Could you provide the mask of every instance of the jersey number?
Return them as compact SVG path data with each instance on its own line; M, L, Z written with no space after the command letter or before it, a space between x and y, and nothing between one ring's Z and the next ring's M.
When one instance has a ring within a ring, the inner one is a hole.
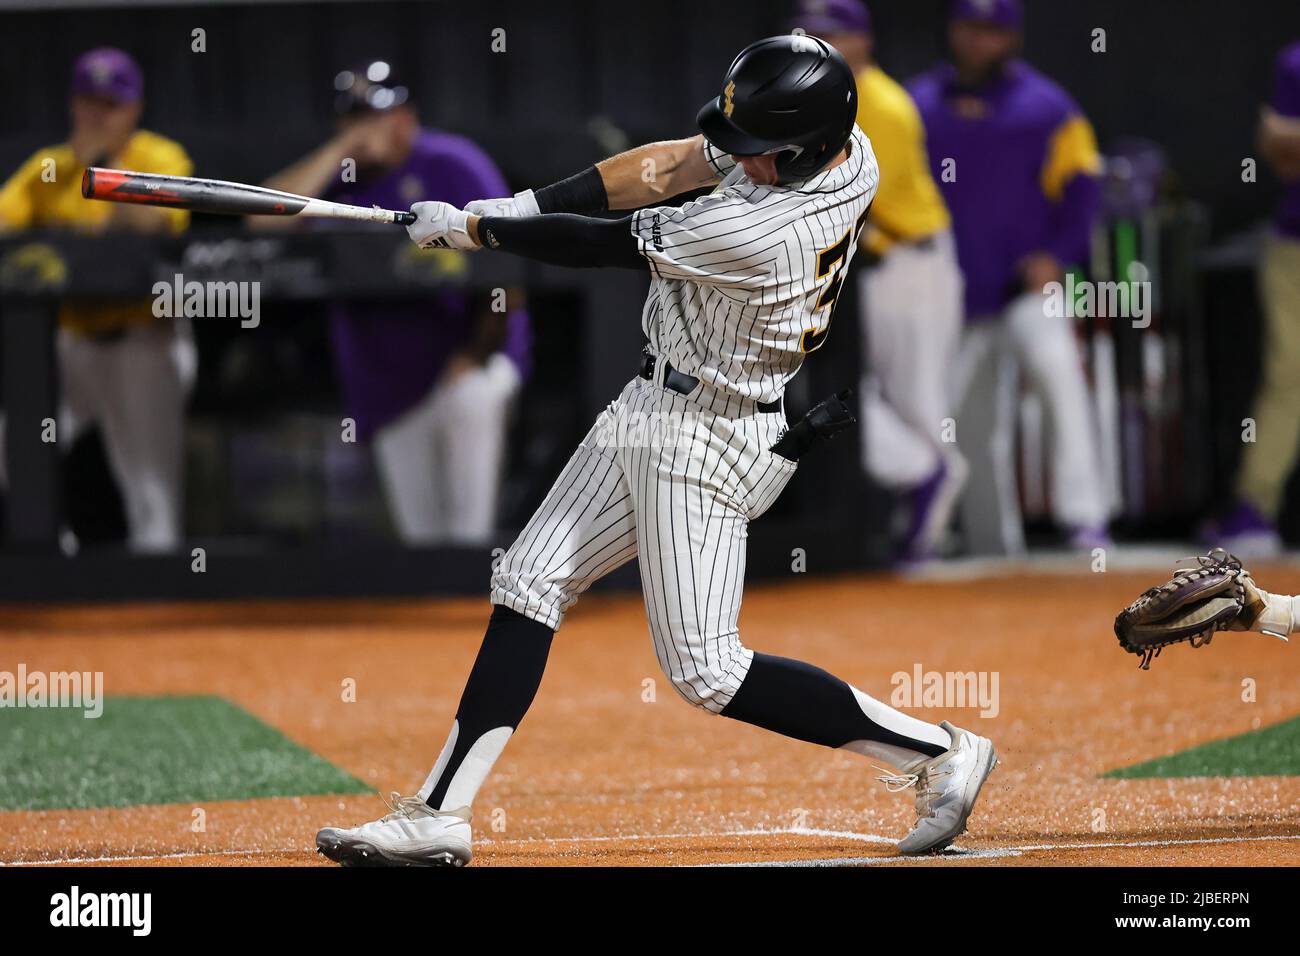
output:
M850 252L857 242L870 210L870 206L860 216L853 227L833 245L818 253L817 268L817 280L830 276L830 280L819 295L814 311L828 309L825 327L820 330L806 329L801 336L801 351L806 353L816 350L824 343L829 333L834 307L842 287L846 265Z

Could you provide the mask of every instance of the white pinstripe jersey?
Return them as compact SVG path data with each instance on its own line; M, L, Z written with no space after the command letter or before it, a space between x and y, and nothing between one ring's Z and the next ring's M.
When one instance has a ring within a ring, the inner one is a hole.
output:
M652 280L641 321L652 351L664 355L674 367L724 391L757 401L775 402L801 365L805 354L825 342L833 307L879 181L878 167L868 137L855 125L846 161L806 180L777 186L754 185L732 158L705 144L706 158L723 179L713 193L679 207L653 207L638 211L631 222L641 253L650 261Z

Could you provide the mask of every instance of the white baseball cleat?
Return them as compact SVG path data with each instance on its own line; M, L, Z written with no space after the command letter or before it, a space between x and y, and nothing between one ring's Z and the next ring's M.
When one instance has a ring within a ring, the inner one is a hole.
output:
M392 811L379 820L348 829L324 828L318 832L316 840L319 853L344 866L464 866L472 858L470 815L468 807L453 811L434 811L419 796L404 797L394 792L386 803Z
M916 808L919 819L912 831L896 846L899 853L908 855L939 851L950 845L966 828L966 824L982 786L996 764L996 755L991 741L942 721L940 725L952 738L952 747L944 754L911 765L899 774L887 774L879 778L892 793L916 786Z

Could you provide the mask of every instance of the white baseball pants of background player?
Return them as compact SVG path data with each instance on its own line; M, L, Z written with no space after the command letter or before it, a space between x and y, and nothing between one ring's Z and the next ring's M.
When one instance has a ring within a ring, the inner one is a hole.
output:
M959 349L963 314L963 284L951 233L945 230L920 243L894 245L877 266L859 272L860 310L863 323L864 372L861 390L864 468L881 484L896 491L914 488L931 477L943 460L959 489L967 466L950 433L945 434L945 421L952 413L952 377ZM937 509L926 537L933 539L946 525L954 500Z
M184 402L197 372L197 356L188 320L165 320L127 329L117 338L104 340L61 329L56 340L62 397L55 440L66 450L85 427L97 423L102 431L107 458L123 500L130 546L137 551L165 551L177 548L181 540ZM6 425L12 425L0 419L0 448ZM0 483L7 485L7 476L0 471Z
M1049 314L1043 295L1027 293L1010 302L1000 317L970 323L964 335L955 377L959 405L958 434L971 465L971 475L960 509L970 549L978 553L1022 554L1026 548L1017 485L1016 431L1021 375L1043 402L1050 443L1050 487L1052 515L1066 529L1103 528L1108 516L1108 495L1098 445L1093 407L1071 318Z
M484 366L463 371L451 381L439 381L426 397L393 422L376 432L373 444L375 458L394 524L404 543L415 545L442 543L480 543L488 539L494 527L510 410L520 387L520 377L512 361L498 352Z

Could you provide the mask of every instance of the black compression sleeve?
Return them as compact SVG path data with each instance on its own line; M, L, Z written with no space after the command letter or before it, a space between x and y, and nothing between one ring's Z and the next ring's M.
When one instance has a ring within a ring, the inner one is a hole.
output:
M534 196L541 214L566 213L588 215L603 212L608 209L608 197L602 177L594 165L566 179L534 191Z
M563 214L553 214L518 218L500 217L483 217L478 222L478 235L484 247L507 252L550 264L573 267L610 267L648 269L648 261L640 254L637 241L631 230L631 217L610 220Z

